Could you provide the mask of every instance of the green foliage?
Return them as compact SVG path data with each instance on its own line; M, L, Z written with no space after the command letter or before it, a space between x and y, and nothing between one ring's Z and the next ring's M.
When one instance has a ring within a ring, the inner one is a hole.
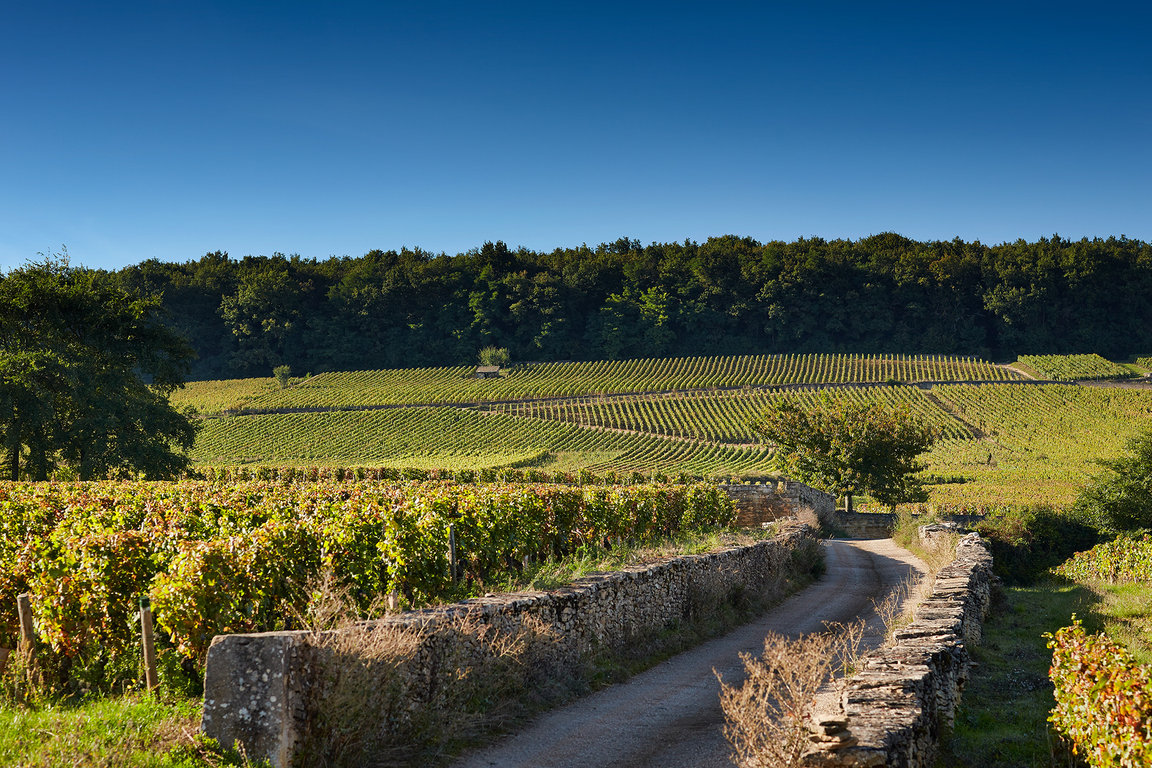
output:
M1053 656L1050 676L1054 685L1056 704L1049 718L1055 729L1073 742L1076 750L1090 766L1152 766L1152 668L1135 663L1128 652L1101 634L1088 635L1074 615L1072 624L1049 636Z
M1103 526L1115 531L1125 531L1152 528L1152 427L1146 427L1143 432L1134 437L1128 445L1129 455L1113 459L1103 459L1098 462L1106 468L1105 473L1093 479L1081 492L1076 501L1077 508L1097 520Z
M815 238L766 243L735 236L643 245L627 238L601 244L533 251L492 242L453 256L412 249L370 252L358 258L315 260L281 255L233 259L220 251L183 263L144 262L115 276L126 285L162 290L173 326L189 334L199 355L195 378L253 376L283 362L300 371L433 366L468 360L485 344L505 348L518 360L583 360L833 350L863 353L899 349L1012 357L1022 352L1066 353L1089 349L1115 359L1152 348L1152 322L1145 298L1152 293L1152 244L1125 238L1067 240L1057 237L992 245L961 241L915 241L890 232L853 241Z
M294 628L310 599L304 584L323 571L331 572L363 613L390 590L402 593L409 604L420 604L503 583L527 561L540 562L609 540L645 543L664 537L728 526L735 520L731 500L714 485L462 485L433 481L398 483L335 481L283 484L256 482L220 484L187 481L172 483L1 484L6 554L0 561L0 626L10 646L16 630L15 595L30 592L38 635L62 674L83 669L94 687L136 678L138 634L134 608L140 595L150 595L164 655L173 652L201 663L215 634ZM448 525L456 526L464 585L454 585L446 565Z
M291 367L287 365L280 365L273 368L273 377L276 381L280 389L284 389L288 387L291 379Z
M193 351L159 320L160 302L157 297L127 293L101 273L71 267L65 255L15 269L0 279L0 425L11 480L27 475L43 481L58 466L66 466L84 480L114 472L141 472L150 477L172 476L187 466L188 460L178 449L191 447L195 432L193 425L170 405L166 397L180 385Z
M1000 510L980 521L975 528L990 544L995 571L1007 584L1030 584L1075 553L1089 549L1100 540L1099 531L1075 512L1062 508L1034 504Z
M1117 582L1141 582L1152 583L1152 536L1146 535L1136 538L1122 536L1112 541L1100 544L1087 551L1081 551L1053 570L1055 574L1069 579L1082 582L1098 581Z
M1096 354L1076 354L1072 355L1019 355L1019 362L1033 369L1042 375L1057 381L1066 381L1121 378L1128 378L1133 375L1131 371L1123 366L1108 360Z
M510 360L510 356L507 348L490 346L481 349L478 354L478 360L481 365L502 368L507 366Z
M753 428L779 448L779 455L785 474L837 495L867 493L884 505L927 500L922 481L914 475L924 467L915 460L936 440L936 431L915 417L907 408L887 409L877 403L849 403L823 395L809 408L787 399L780 399L754 422Z

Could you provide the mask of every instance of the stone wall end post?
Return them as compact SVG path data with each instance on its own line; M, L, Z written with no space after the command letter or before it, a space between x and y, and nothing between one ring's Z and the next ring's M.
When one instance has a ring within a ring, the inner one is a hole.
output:
M307 632L280 632L243 635L224 635L214 638L207 656L201 733L218 741L224 747L242 747L250 760L267 759L274 768L290 768L300 737L307 677L308 649Z

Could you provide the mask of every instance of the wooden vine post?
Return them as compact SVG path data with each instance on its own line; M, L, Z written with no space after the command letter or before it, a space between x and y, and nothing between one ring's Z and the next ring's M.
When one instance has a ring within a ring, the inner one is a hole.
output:
M448 547L450 574L453 584L457 583L459 578L457 544L454 524L449 525Z
M34 633L33 620L30 601L30 594L26 593L18 595L17 600L20 625L20 649L30 652L34 639Z
M140 598L139 604L140 608L141 633L145 666L145 678L146 686L149 691L153 690L158 686L156 657L154 644L152 612L149 598L145 596Z

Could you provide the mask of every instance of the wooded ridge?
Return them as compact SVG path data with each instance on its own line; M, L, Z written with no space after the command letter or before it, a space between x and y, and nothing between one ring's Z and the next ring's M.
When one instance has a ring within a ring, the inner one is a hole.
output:
M455 256L408 248L319 261L280 254L235 259L220 250L181 264L150 260L115 273L126 288L162 294L170 325L187 337L199 354L192 379L268 375L274 365L289 364L295 373L473 363L478 349L491 345L508 348L513 360L570 360L791 352L944 353L1013 358L1017 355L1093 351L1115 359L1152 351L1152 245L1125 237L1072 241L1055 237L990 246L961 240L920 242L886 232L856 241L813 239L763 243L735 236L642 246L636 239L542 252L492 242Z

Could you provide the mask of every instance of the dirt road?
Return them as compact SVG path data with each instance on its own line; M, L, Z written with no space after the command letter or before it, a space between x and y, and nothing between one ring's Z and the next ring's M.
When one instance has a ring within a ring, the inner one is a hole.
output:
M454 768L625 768L713 768L730 767L728 744L722 734L723 716L719 706L719 687L712 670L718 670L729 683L743 678L739 652L760 653L766 633L772 631L793 636L822 629L824 622L847 622L859 616L872 616L870 639L874 644L879 638L871 600L883 598L891 588L905 580L913 570L924 570L923 564L890 541L826 541L827 569L823 578L752 623L669 660L621 684L612 686L539 718L522 731L486 749L463 757Z

